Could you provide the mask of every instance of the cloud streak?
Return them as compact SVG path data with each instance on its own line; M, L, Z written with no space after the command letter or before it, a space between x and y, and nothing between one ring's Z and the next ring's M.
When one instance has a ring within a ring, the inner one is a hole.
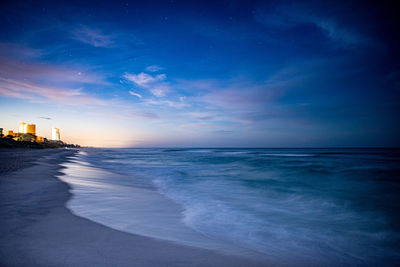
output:
M6 57L10 58L11 57L14 59L20 59L24 60L29 59L35 59L39 58L45 54L46 54L44 50L30 48L20 44L14 43L0 42L0 56L2 57Z
M136 84L141 87L147 88L156 83L156 82L163 81L166 79L166 75L164 74L159 74L155 76L150 75L143 72L138 74L133 74L125 73L123 77L128 80Z
M11 97L31 100L41 102L49 100L69 105L104 105L107 103L100 99L86 95L77 89L73 90L69 89L52 87L47 87L33 83L29 82L23 82L11 79L4 78L0 78L0 94L7 97Z
M294 27L312 25L318 29L329 39L342 47L352 48L353 47L362 45L371 44L372 40L360 32L353 26L348 25L341 16L333 16L326 12L327 6L321 6L316 2L310 2L301 2L291 3L290 5L283 3L277 3L267 7L260 7L255 13L254 17L256 21L271 29L284 31L288 29L294 29Z
M164 69L163 67L156 65L153 65L146 67L146 71L152 72L156 72Z
M168 106L174 108L182 108L190 106L187 103L175 101L169 100L160 100L148 99L150 100L146 100L145 103L147 105L155 105Z
M58 65L53 65L35 62L41 57L42 53L28 47L6 43L0 43L0 45L3 49L0 53L0 94L4 96L25 99L38 102L48 101L52 100L70 105L88 104L91 105L104 105L105 101L95 97L85 94L82 88L86 85L107 85L109 84L103 76L89 72L83 69L77 70ZM19 54L24 55L20 60L14 54Z
M96 47L100 47L109 48L114 46L115 44L114 38L112 35L106 34L97 29L91 28L84 26L81 27L76 29L71 32L71 37L76 40L90 45Z
M155 76L142 72L138 74L134 74L126 73L123 76L123 78L129 81L142 88L146 89L155 96L158 97L164 97L170 91L170 87L165 81L167 77L166 74L161 74L153 75Z
M0 56L0 75L3 77L8 77L17 80L28 80L50 84L59 83L67 84L71 85L84 84L109 85L105 76L97 73L93 73L84 69L73 69L65 67L61 65L40 64L35 62L29 61L16 60L11 58Z
M130 94L137 97L141 99L142 97L142 95L133 91L129 91L129 95Z

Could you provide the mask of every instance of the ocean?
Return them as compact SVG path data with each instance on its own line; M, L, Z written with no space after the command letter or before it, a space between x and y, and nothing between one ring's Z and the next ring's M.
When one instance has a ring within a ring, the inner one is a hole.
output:
M400 150L392 149L279 149L187 148L183 149L161 148L89 149L83 149L66 163L59 178L70 184L73 195L67 206L73 213L112 228L130 233L168 240L172 242L264 259L274 265L315 265L334 266L351 265L392 266L400 262Z

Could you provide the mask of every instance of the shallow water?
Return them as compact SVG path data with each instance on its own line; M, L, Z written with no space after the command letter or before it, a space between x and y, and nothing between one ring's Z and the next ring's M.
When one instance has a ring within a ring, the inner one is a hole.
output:
M68 164L62 179L72 185L74 196L67 206L75 213L119 230L146 235L211 249L252 251L259 253L277 264L314 264L335 266L344 264L363 265L392 265L400 260L399 246L400 236L400 151L376 149L90 149L83 151Z

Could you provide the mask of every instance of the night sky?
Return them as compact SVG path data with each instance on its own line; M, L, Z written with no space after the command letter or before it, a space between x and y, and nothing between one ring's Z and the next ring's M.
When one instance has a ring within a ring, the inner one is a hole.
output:
M60 128L62 139L68 142L99 146L280 147L299 147L400 146L400 56L399 22L400 5L381 1L101 1L0 1L0 128L18 130L19 121L36 123L39 135L50 137L51 126Z

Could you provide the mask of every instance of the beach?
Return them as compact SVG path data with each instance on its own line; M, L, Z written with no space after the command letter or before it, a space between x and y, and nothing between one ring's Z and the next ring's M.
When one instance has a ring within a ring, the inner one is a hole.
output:
M176 244L210 250L216 253L260 261L263 265L284 266L304 266L383 265L392 265L400 259L397 243L399 239L399 200L398 180L400 152L395 149L281 149L256 148L92 148L82 149L63 164L57 177L69 185L72 196L65 205L74 214L115 230Z
M62 164L77 152L76 150L58 149L49 150L9 149L1 151L0 198L0 266L7 266L265 266L266 263L248 258L225 254L209 250L187 246L171 242L118 231L73 214L66 207L66 203L72 196L70 192L70 186L55 177L61 175Z
M139 148L113 149L88 148L84 149L0 149L0 266L265 266L364 266L368 265L393 266L400 258L398 246L399 235L398 198L399 150L387 149L189 149Z

